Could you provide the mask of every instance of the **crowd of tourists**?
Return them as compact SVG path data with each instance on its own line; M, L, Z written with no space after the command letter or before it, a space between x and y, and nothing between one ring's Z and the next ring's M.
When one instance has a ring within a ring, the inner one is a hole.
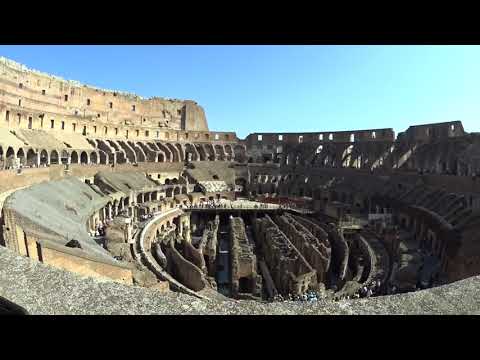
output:
M375 296L386 295L390 295L398 293L398 290L395 285L389 284L382 287L382 284L380 280L376 280L378 281L373 281L368 284L365 284L361 287L353 294L347 295L348 294L337 295L332 298L336 301L354 299L367 298ZM312 290L308 290L307 292L301 295L290 294L284 295L279 294L275 295L271 301L276 302L292 301L313 302L319 301L322 297L320 293ZM336 291L335 286L331 290Z
M149 214L140 215L140 219L141 221L145 221L152 218L155 215L152 213L147 213Z
M338 301L341 300L355 299L364 298L368 298L374 296L385 295L385 290L382 286L381 280L376 280L378 281L373 281L360 287L355 293L351 294L341 294L334 297L334 300ZM334 292L337 288L333 288Z
M284 296L280 294L275 295L272 300L272 301L277 302L292 301L311 302L315 302L319 300L320 298L320 294L312 290L308 290L307 292L301 295L293 294L289 293L288 295Z
M255 209L269 209L269 204L257 203L253 205L239 203L229 202L223 202L212 200L205 202L201 202L195 205L191 204L185 207L191 209L234 209L251 209L252 207Z

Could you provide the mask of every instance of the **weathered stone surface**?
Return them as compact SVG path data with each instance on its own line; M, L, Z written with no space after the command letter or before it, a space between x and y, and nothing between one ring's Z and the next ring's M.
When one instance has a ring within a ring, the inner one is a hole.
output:
M132 271L134 282L134 284L144 287L151 287L156 285L158 281L156 277L152 272L145 268L141 269L136 268Z
M222 301L218 299L207 301L198 299L184 294L171 292L161 293L154 290L125 285L110 281L90 278L83 278L75 274L48 266L17 255L8 249L0 248L0 296L23 307L31 314L293 314L469 314L480 314L480 277L474 277L432 289L405 294L367 299L333 302L325 299L314 303L283 302L279 303L265 303L250 301Z

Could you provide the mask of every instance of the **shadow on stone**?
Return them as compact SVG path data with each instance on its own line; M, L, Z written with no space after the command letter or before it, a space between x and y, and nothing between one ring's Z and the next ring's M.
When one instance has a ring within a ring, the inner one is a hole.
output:
M28 312L22 307L4 298L0 297L0 315L28 315Z

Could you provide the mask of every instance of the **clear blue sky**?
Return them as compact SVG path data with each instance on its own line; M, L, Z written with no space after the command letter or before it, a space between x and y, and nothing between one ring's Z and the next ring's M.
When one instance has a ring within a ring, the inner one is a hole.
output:
M22 63L32 68L91 85L130 92L146 97L156 96L194 100L204 107L211 130L236 131L241 138L252 132L270 132L331 131L392 127L396 132L403 131L410 125L444 121L461 120L467 132L480 131L480 46L0 46L0 55Z

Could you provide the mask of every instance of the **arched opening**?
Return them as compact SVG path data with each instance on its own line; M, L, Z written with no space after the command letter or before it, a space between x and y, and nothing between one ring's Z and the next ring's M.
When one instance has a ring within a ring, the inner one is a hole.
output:
M180 193L180 187L175 187L174 191L174 195L179 195Z
M246 160L245 147L244 147L240 145L236 145L233 149L234 155L234 160L238 162L245 162Z
M90 155L90 162L94 164L97 164L98 162L98 156L96 152L92 152Z
M21 147L17 152L17 158L20 164L23 166L26 164L26 156L24 151Z
M104 164L111 163L109 162L110 159L111 161L112 165L114 162L114 154L106 154L105 152L101 151L99 151L99 154L100 164ZM109 160L108 160L106 159L109 158Z
M195 148L197 152L198 156L198 161L205 161L207 156L206 157L205 150L202 146L197 144L198 145L194 145Z
M217 157L218 160L224 161L225 159L225 153L223 147L219 145L215 145L215 150Z
M180 160L179 156L178 151L172 144L168 143L166 145L170 151L173 157L173 162L179 162Z
M212 145L210 144L206 144L205 147L205 152L207 155L207 159L210 161L214 161L215 159L215 153Z
M164 161L169 162L173 161L172 160L171 152L170 151L167 146L164 145L158 142L156 144L161 151L163 151L164 155Z
M123 164L127 162L127 159L124 152L123 151L119 151L114 154L108 154L108 163L111 164Z
M10 146L7 150L6 154L7 166L12 166L13 164L13 160L15 156L15 152L13 148L11 147Z
M224 146L224 150L226 155L226 160L230 161L231 160L234 158L232 146L228 144Z
M71 163L73 164L77 164L79 163L79 159L78 154L76 151L72 151L71 156Z
M353 145L349 145L344 151L342 157L342 166L347 167L350 165L351 156L353 149Z
M27 166L31 167L35 167L37 163L37 155L33 149L29 149L27 152Z
M57 151L56 150L52 150L51 154L50 155L50 164L59 164L59 156Z
M125 161L131 163L136 163L136 157L135 152L131 149L129 145L123 141L119 141L121 140L117 141L118 144L121 148L126 158Z
M186 159L186 160L193 161L199 161L196 148L191 144L187 143L186 145L185 143Z
M186 186L182 187L182 191L181 189L182 194L187 194L187 187Z
M46 150L42 150L40 153L40 165L47 165L49 160L48 152Z
M128 141L128 145L132 148L135 154L136 158L136 162L145 162L146 160L145 154L144 153L141 147L130 141Z
M69 156L68 152L65 150L64 149L61 153L61 163L64 164L68 164L68 160Z
M185 155L183 150L181 144L178 143L176 144L175 145L178 150L179 158L180 160L178 161L185 161Z
M206 161L206 154L205 150L202 146L197 144L195 147L198 153L199 157L199 161Z
M80 156L80 160L81 164L88 164L88 156L86 152L84 151L83 151Z
M239 293L251 293L252 291L251 286L251 282L249 278L245 277L241 277L240 279L239 277Z

